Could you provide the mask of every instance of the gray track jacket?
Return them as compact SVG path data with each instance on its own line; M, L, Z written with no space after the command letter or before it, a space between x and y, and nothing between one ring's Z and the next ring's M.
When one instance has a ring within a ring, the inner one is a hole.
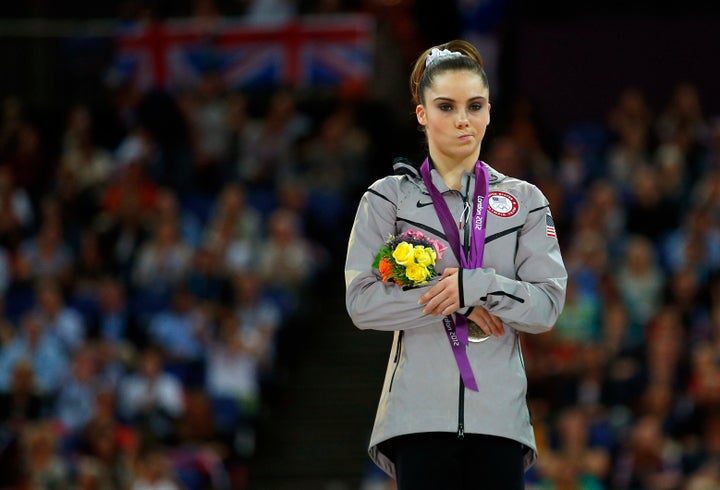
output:
M561 256L547 199L535 185L502 174L489 167L489 203L483 268L460 270L461 314L474 305L480 305L504 321L505 335L467 346L468 356L479 387L478 393L464 388L440 317L423 314L418 299L436 280L423 287L405 290L396 284L382 282L379 272L372 268L373 258L390 234L395 235L409 229L417 230L448 245L429 195L417 169L400 162L395 166L396 174L375 181L361 198L349 242L345 269L347 310L354 324L361 329L395 331L394 339L369 448L371 459L390 476L395 477L395 466L378 444L399 435L422 432L452 432L496 435L516 440L528 447L526 469L536 461L537 451L526 399L527 384L518 332L539 333L552 329L563 307L567 275ZM443 195L456 221L461 223L473 193L475 176L467 171L463 177L462 191L450 190L434 168L431 172L434 184ZM447 267L461 267L449 248L435 266L439 274ZM459 239L467 247L469 236L464 225Z

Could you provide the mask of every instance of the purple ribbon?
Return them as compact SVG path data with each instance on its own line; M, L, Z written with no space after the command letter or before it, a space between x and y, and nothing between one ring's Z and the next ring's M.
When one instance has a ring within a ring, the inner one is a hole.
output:
M487 167L479 160L475 163L475 176L476 180L473 198L473 207L471 225L471 233L469 257L464 254L460 242L459 230L443 196L433 183L431 178L429 161L427 158L421 166L420 171L451 249L463 268L477 268L482 266L486 231L486 219L488 202L487 198L489 182ZM474 391L479 391L465 348L469 344L468 335L467 318L459 313L454 320L452 316L446 316L442 321L455 358L461 376L466 387Z

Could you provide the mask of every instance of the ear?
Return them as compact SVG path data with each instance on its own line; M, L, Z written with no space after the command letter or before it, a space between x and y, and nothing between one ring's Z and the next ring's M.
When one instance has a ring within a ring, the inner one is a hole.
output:
M427 124L426 114L424 108L420 103L416 107L416 116L419 124L423 126Z

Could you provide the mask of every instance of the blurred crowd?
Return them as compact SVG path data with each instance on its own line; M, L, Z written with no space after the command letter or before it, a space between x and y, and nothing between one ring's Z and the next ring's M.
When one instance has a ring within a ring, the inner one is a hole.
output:
M698 90L692 83L678 83L664 107L653 109L639 87L627 87L618 95L605 120L571 126L555 141L556 155L548 154L542 142L542 132L527 104L518 104L504 134L495 139L486 159L499 170L529 179L539 185L550 199L569 276L566 305L552 333L522 338L529 382L529 399L541 456L538 465L528 475L528 489L554 489L694 490L720 488L720 120L705 115Z
M0 330L0 486L22 488L228 488L241 488L244 464L254 454L259 412L300 345L313 295L311 286L327 272L331 252L346 238L337 232L346 211L344 199L363 179L370 140L355 119L355 108L345 100L316 105L313 115L299 110L294 92L283 88L258 94L228 93L216 75L209 72L198 87L183 94L114 92L112 111L100 111L86 104L69 104L55 131L42 120L49 115L14 96L3 101L0 130L0 291L3 305Z

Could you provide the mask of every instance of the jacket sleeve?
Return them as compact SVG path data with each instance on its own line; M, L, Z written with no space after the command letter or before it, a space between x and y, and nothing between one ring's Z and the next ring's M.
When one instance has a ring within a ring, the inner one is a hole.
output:
M530 186L530 197L528 201L529 212L525 223L519 234L514 258L516 277L504 277L491 268L463 269L462 276L465 305L481 305L491 313L502 319L505 325L520 331L539 333L552 329L564 306L567 274L561 255L558 241L555 235L548 203L544 195L535 186Z
M389 177L376 182L365 193L360 201L350 236L345 264L346 307L352 321L358 328L389 331L409 329L438 324L441 319L423 313L418 301L424 290L436 282L432 281L421 287L406 289L396 284L383 282L378 271L371 267L377 253L389 236L397 233L396 222L400 177Z

